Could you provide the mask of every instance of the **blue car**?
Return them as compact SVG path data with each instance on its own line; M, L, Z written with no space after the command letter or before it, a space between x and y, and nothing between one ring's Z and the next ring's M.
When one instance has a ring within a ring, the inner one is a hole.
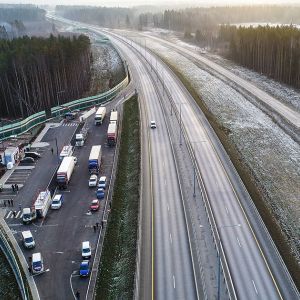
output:
M79 272L81 277L85 277L89 276L90 272L89 261L87 260L83 260L80 265L80 270Z
M103 199L105 195L104 189L102 188L98 188L98 190L96 192L97 199Z

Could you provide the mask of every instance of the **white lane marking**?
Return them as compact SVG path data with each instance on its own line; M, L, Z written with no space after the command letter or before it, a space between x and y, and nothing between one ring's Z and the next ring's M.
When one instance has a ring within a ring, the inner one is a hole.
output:
M170 232L169 236L171 244L172 244L172 236Z
M71 274L70 277L70 286L74 299L76 300L77 298L75 295L72 284L72 277L75 275Z
M7 214L6 219L10 218L10 216L12 213L12 211L11 211Z
M252 279L252 281L256 294L258 294L258 292L254 281Z
M167 185L167 182L165 178L165 185Z
M226 213L229 214L228 208L225 206Z
M168 203L167 206L168 212L170 210L169 207Z
M175 280L175 276L173 274L173 284L174 290L176 287Z
M58 254L63 254L65 252L59 251L55 251L57 252L52 252Z
M17 218L18 218L20 213L22 212L20 211L18 211L16 217Z
M240 241L238 237L236 238L238 243L240 247L242 247Z

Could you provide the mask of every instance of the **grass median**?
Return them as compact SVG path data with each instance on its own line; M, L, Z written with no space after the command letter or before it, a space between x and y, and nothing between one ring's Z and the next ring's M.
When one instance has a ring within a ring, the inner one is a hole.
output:
M136 245L138 225L140 170L140 141L139 110L137 98L134 96L124 104L124 112L122 126L121 141L116 178L114 186L112 208L108 222L108 226L104 242L99 271L96 286L96 294L95 299L133 299L134 277L136 265L136 261L137 245Z

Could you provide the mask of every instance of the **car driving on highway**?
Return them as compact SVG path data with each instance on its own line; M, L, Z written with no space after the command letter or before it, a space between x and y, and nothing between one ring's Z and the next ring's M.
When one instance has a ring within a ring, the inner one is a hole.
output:
M156 127L156 123L153 119L151 122L150 120L150 127L151 129L155 129L157 126Z
M51 205L51 209L52 209L56 210L61 208L63 201L63 195L61 194L57 194L53 199Z

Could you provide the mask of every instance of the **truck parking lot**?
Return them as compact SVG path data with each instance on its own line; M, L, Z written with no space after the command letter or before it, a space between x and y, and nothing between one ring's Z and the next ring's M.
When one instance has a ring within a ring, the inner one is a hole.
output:
M46 218L39 219L28 225L22 225L22 208L31 207L38 194L46 189L52 177L56 175L56 171L60 162L55 152L59 153L63 146L69 144L77 129L78 122L63 123L61 126L49 129L42 141L50 144L38 151L42 156L31 169L16 169L8 179L14 182L17 178L19 184L24 184L24 187L20 189L18 194L7 190L3 191L0 196L9 198L14 195L14 207L8 207L5 220L13 231L23 250L24 255L30 266L30 258L34 252L40 252L44 261L44 274L34 275L41 299L72 299L78 290L82 296L86 294L89 279L79 277L79 267L82 260L81 253L81 243L88 240L91 245L93 258L100 229L105 198L100 201L100 210L89 213L91 201L96 198L96 187L89 187L88 183L90 175L88 167L89 154L93 145L102 145L102 161L98 178L104 174L109 179L111 175L115 149L107 146L107 131L109 120L109 112L102 125L94 126L94 114L87 119L89 131L88 135L83 146L75 148L73 155L77 158L77 163L67 188L55 191L56 194L63 194L64 200L60 209L55 210L49 209ZM21 232L26 230L31 230L37 246L33 249L25 249L21 241ZM106 111L111 112L108 105ZM105 197L107 192L106 188Z

